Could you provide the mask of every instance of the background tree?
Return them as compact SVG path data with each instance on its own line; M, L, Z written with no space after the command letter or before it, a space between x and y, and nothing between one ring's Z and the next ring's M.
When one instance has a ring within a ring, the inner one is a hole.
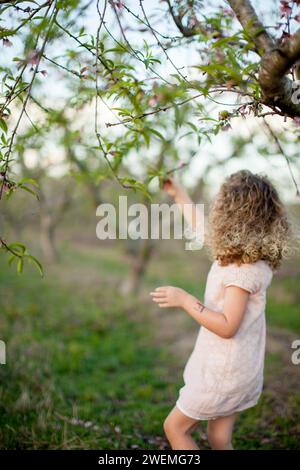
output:
M45 126L64 133L67 122L70 129L63 139L68 140L68 159L83 175L95 202L99 199L98 180L113 179L122 191L138 191L145 195L149 193L148 182L154 178L158 179L175 167L177 157L164 159L164 168L153 166L160 146L170 141L172 149L179 149L186 173L193 153L190 148L214 141L218 133L229 131L236 119L260 119L268 129L269 135L285 159L297 194L299 190L291 162L269 117L276 117L288 131L293 125L298 136L299 108L299 93L297 80L300 37L296 28L300 18L298 1L282 1L271 7L265 18L265 27L249 0L228 1L229 6L222 2L208 8L203 1L167 0L151 5L143 1L111 1L49 0L44 2L0 1L2 49L5 53L1 63L2 95L0 107L2 180L0 195L3 199L3 182L12 180L16 155L17 138L30 127L37 133ZM96 15L96 29L92 32L84 23L89 14ZM135 166L140 164L149 171L136 172ZM179 64L183 53L191 61ZM51 132L43 134L45 143ZM172 131L174 125L177 130L175 139Z

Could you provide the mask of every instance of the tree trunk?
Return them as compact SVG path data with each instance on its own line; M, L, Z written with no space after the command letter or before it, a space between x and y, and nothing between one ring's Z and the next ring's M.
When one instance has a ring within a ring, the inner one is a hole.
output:
M129 273L121 285L120 290L121 294L125 295L130 294L139 290L142 281L150 260L154 247L152 240L148 239L140 241L143 245L141 246L137 255L132 257L132 260L130 264Z
M40 227L40 238L42 251L45 258L48 262L56 262L59 258L58 253L55 242L55 229L56 227L52 220L51 216L48 214L41 214Z

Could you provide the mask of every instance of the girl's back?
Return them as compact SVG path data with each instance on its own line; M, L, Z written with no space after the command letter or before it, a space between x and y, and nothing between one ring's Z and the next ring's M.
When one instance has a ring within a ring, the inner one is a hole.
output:
M189 359L184 372L184 381L190 385L181 389L180 398L176 405L192 417L206 419L226 414L231 414L254 405L258 400L262 390L265 343L265 316L266 290L272 280L273 272L266 262L261 261L251 264L220 266L217 260L212 265L207 280L204 303L211 310L223 312L226 287L231 286L241 287L250 293L243 319L236 334L231 338L223 338L202 326L199 333L193 352ZM193 404L192 396L201 396L202 400ZM212 391L215 397L212 401Z

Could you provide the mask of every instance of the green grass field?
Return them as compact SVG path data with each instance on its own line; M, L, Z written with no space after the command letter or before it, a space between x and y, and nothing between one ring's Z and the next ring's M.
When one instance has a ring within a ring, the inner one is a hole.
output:
M148 300L147 293L152 287L166 282L181 286L195 293L203 292L205 275L208 263L203 261L203 269L199 267L194 255L184 253L184 258L161 253L152 261L141 294L125 299L118 294L118 284L127 271L126 262L115 249L94 248L77 245L65 250L60 264L47 268L44 280L28 267L21 276L3 264L1 271L1 305L0 326L1 338L7 343L7 364L0 367L0 448L5 449L162 449L168 447L162 432L163 419L173 405L182 381L182 367L193 344L193 339L197 326L181 312L158 313ZM266 369L266 389L258 406L242 414L237 423L234 441L236 448L248 449L273 448L291 449L300 448L300 419L299 366L291 366L289 359L290 338L300 338L299 279L294 275L275 280L270 292L267 319L272 332L273 349L267 354ZM208 447L202 426L197 436L203 449ZM161 321L167 321L169 332L164 333ZM178 338L185 343L184 349L177 347Z

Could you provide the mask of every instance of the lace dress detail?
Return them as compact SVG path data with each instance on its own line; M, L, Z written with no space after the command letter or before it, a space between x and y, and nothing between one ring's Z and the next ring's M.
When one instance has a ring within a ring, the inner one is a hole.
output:
M266 262L261 261L251 264L220 266L216 260L212 265L208 275L204 301L205 305L212 310L222 312L226 290L226 286L238 286L248 291L250 295L242 322L234 337L225 339L215 334L204 327L201 327L192 353L188 360L183 373L184 385L180 390L176 406L186 415L196 419L212 419L222 416L230 415L234 413L254 406L260 397L263 385L263 377L266 333L265 316L266 290L272 279L273 272Z

